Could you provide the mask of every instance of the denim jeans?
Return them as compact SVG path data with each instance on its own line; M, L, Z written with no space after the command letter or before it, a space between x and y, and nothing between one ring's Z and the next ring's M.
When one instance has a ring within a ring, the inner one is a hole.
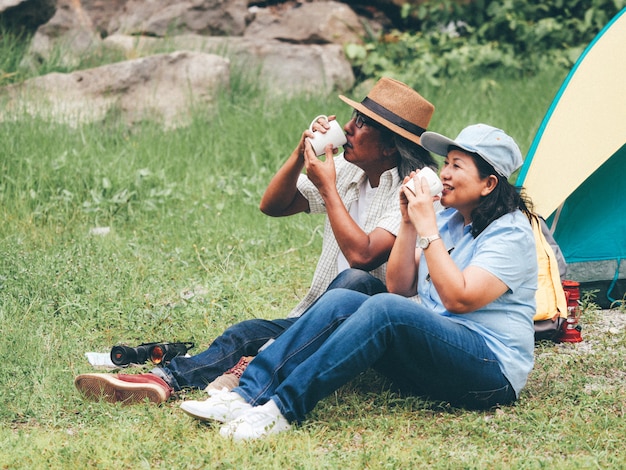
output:
M176 357L165 367L153 369L152 372L165 380L176 390L186 387L199 388L203 389L211 382L236 364L242 356L255 356L263 345L268 341L277 337L294 324L298 317L274 320L252 319L234 325L225 330L223 334L216 338L208 349L192 357ZM354 290L370 295L386 291L385 285L381 281L365 271L354 269L348 269L341 272L329 286L327 290L339 288Z
M357 292L338 289L325 293L299 321L256 357L241 377L240 386L233 390L254 405L260 405L272 398L288 421L302 421L307 413L322 399L369 367L374 367L402 388L433 399L448 401L455 405L484 409L499 404L507 404L515 401L515 392L502 372L495 357L479 334L447 318L429 311L416 302L394 294L383 294L370 297Z

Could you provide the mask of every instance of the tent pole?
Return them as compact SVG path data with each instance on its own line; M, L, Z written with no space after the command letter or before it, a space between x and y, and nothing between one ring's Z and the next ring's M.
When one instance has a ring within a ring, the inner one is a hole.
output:
M564 203L561 203L558 207L556 211L550 227L550 231L553 236L558 223L558 222Z
M613 304L618 301L612 297L611 298L611 293L615 286L619 277L620 267L622 259L618 257L616 261L617 261L617 266L615 274L611 284L610 285L607 291L606 295L608 300Z

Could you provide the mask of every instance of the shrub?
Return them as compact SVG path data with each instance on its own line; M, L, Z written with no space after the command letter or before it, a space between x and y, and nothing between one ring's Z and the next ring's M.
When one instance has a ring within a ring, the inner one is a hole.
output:
M464 4L451 0L429 0L419 5L405 4L402 11L407 26L405 30L393 29L367 39L364 45L351 44L346 47L347 56L353 62L356 74L360 79L390 75L413 85L426 82L439 86L442 79L469 74L481 75L497 70L499 74L522 76L535 73L549 64L556 64L565 68L571 67L584 48L620 9L626 6L626 0L551 0L545 1L507 0L493 1L477 0Z

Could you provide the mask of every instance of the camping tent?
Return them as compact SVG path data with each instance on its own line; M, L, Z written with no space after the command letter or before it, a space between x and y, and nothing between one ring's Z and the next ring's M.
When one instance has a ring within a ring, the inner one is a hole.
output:
M626 7L601 31L583 53L565 80L539 128L515 184L525 187L535 206L535 210L546 218L568 264L568 278L581 282L581 288L599 290L595 301L606 309L613 300L622 300L626 288L626 240Z

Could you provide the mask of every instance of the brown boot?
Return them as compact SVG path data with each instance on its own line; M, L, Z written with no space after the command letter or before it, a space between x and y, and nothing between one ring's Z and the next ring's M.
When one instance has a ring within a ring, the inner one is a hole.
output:
M211 395L213 391L220 391L225 390L229 391L238 386L240 378L247 367L254 357L255 356L244 356L239 360L237 364L220 376L218 377L207 386L205 390Z
M86 398L94 400L104 400L111 403L120 402L124 404L134 404L149 401L155 403L162 403L168 400L173 390L163 379L151 373L138 374L111 374L89 373L76 376L74 383L76 387Z

